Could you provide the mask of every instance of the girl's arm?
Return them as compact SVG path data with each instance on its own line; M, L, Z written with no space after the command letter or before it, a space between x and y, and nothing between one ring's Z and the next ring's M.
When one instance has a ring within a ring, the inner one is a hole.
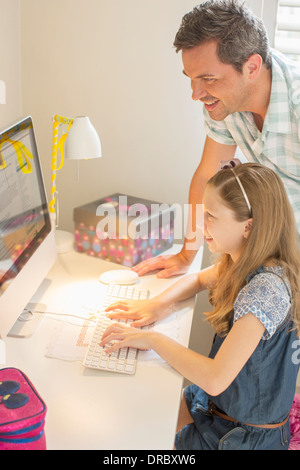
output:
M245 364L256 348L263 334L265 329L263 325L253 314L250 313L245 315L235 322L233 326L216 355L214 359L206 357L187 348L181 345L175 341L161 334L154 331L144 331L119 325L114 325L108 328L103 337L101 345L104 345L111 341L118 340L115 344L107 348L107 354L122 347L130 346L142 349L153 349L157 353L182 375L190 381L203 389L210 395L214 396L223 392L233 381Z
M187 275L171 286L158 296L156 297L162 305L171 305L175 303L189 298L206 289L213 287L217 280L218 276L218 265L213 265L202 270L198 273Z
M265 328L263 325L252 313L245 315L235 322L231 330L224 341L214 359L209 358L199 354L184 347L169 339L162 339L162 335L155 337L155 332L151 342L153 349L164 359L180 373L191 382L196 384L203 389L209 394L214 396L220 394L231 384L252 354L256 348L264 332Z
M107 308L106 312L118 310L113 313L108 313L108 316L113 319L130 319L134 320L131 326L141 327L163 319L173 312L173 307L176 302L190 298L199 292L212 286L217 281L217 267L214 265L203 270L198 273L187 275L182 278L160 294L153 298L148 300L117 301Z

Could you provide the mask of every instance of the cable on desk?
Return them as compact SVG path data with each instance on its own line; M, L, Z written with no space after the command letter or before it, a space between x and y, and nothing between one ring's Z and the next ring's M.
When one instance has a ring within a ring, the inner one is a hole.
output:
M97 319L94 314L94 319L93 317L87 318L86 316L82 316L75 314L70 314L58 312L40 311L36 310L32 311L31 309L32 316L34 313L38 313L48 315L54 315L68 317L72 317L82 319L91 322L96 323ZM28 320L23 320L26 321Z

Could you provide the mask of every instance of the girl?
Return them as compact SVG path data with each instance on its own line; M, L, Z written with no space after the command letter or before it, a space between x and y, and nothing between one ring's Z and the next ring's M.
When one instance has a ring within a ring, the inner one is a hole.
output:
M300 327L299 309L300 305L300 258L293 214L281 180L273 171L259 164L249 163L233 167L234 162L230 162L208 182L204 195L204 231L205 239L212 253L223 253L215 264L199 273L185 276L164 292L151 300L114 303L108 310L120 309L117 313L109 313L110 318L130 318L134 320L130 328L116 324L109 327L102 338L102 345L117 340L114 344L106 346L108 353L124 346L130 346L142 349L153 349L175 369L194 384L184 389L178 421L178 431L175 443L176 449L288 449L290 434L288 417L294 395L299 364L293 359ZM194 295L204 289L209 289L213 310L205 315L217 333L208 358L182 346L166 336L152 330L145 331L135 328L150 324L168 315L174 303Z

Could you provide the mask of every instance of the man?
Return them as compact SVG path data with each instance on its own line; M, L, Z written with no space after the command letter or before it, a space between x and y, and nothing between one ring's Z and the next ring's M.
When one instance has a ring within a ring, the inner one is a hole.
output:
M231 160L234 156L238 146L247 160L261 163L273 169L282 178L295 214L299 234L300 232L300 71L280 53L270 49L265 28L261 20L256 17L246 8L233 0L210 0L202 3L183 17L182 23L174 42L177 52L182 50L183 72L191 81L192 99L203 102L206 134L207 134L201 161L191 181L189 199L195 215L195 204L201 204L206 181L220 168L220 161ZM181 252L173 256L162 256L148 260L136 266L134 270L141 275L151 270L162 269L157 275L162 278L186 272L198 250L188 250L188 233ZM195 230L194 220L191 228Z

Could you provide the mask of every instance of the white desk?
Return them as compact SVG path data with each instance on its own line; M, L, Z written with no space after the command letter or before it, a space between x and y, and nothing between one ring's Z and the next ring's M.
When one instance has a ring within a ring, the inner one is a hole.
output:
M154 352L143 352L144 357L140 356L136 372L134 376L85 369L80 361L67 361L45 357L45 353L53 332L61 323L63 318L46 315L36 333L29 338L6 338L6 367L15 367L21 369L30 379L46 403L48 409L45 430L48 449L85 449L168 450L173 448L174 438L182 386L182 377L159 358L153 359ZM57 261L33 300L47 304L47 311L58 311L63 302L68 302L75 292L73 300L84 303L93 292L103 289L98 280L99 274L109 269L120 269L119 265L95 259L86 255L73 252L60 255ZM187 346L189 339L194 307L194 298L181 303L180 308L173 316L169 325L171 333L176 330L176 340ZM179 278L160 280L154 274L142 276L135 287L148 288L153 295L163 290ZM202 260L202 251L200 251L189 271L199 271ZM176 252L179 248L175 246L168 252Z

